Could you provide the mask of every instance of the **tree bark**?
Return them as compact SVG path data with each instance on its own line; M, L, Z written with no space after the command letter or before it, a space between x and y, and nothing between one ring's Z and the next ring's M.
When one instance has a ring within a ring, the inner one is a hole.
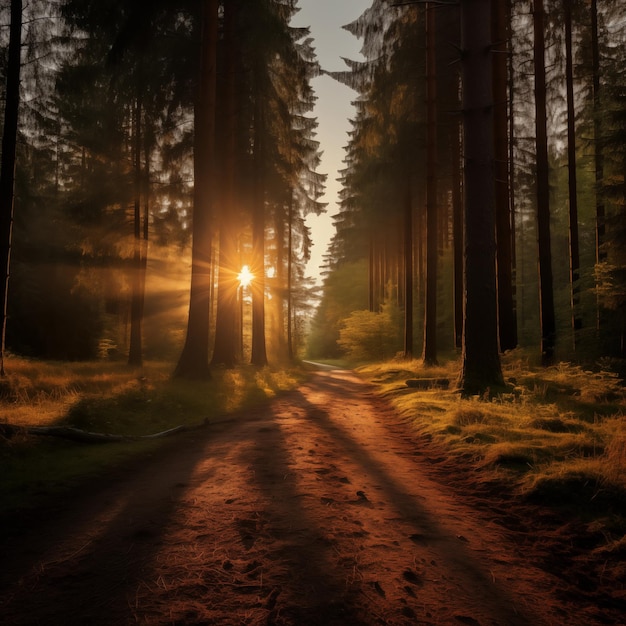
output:
M603 186L604 172L604 157L602 141L601 101L600 63L597 0L591 0L590 10L591 14L591 26L592 72L594 123L595 169L596 217L596 239L595 243L596 265L606 260L606 254L603 248L605 236L605 211ZM596 302L596 329L600 330L601 322L599 295Z
M544 12L543 0L535 0L533 13L534 21L534 61L535 79L536 175L538 256L539 260L540 317L541 331L541 352L542 364L546 366L553 363L556 337L556 327L553 294L553 284L550 227L549 162L548 158L545 59Z
M141 86L138 86L139 92L136 99L134 117L134 203L133 218L134 234L132 272L132 285L130 315L130 334L128 364L137 367L143 365L142 346L142 334L143 298L141 293L143 285L142 276L142 256L141 251L142 245L141 240L142 236L141 219L141 184L142 178L141 159L142 133L141 129L142 121L142 115Z
M427 223L426 280L426 294L424 328L423 361L425 365L437 365L437 276L438 272L437 203L437 124L436 95L435 6L431 3L427 3L426 8L427 62L427 182L426 219Z
M369 238L368 255L368 307L370 312L375 312L375 263L374 240L373 234L370 234Z
M512 52L512 42L509 41L508 60L508 75L507 88L508 94L509 150L509 169L508 173L509 181L510 220L511 234L511 247L512 295L517 334L518 309L517 270L516 228L516 198L515 175L515 90L514 77L515 73L514 62L514 56ZM509 29L509 39L512 37L512 0L505 0L506 19Z
M0 283L0 302L3 308L3 314L0 344L0 375L5 376L4 362L7 316L7 303L14 204L14 191L20 86L21 52L22 0L11 0L11 17L6 84L4 124L2 142L2 158L0 166L0 257L3 268Z
M252 271L254 278L252 285L252 335L251 364L258 366L264 366L268 364L267 357L265 335L265 196L264 163L264 129L262 93L260 82L261 70L258 59L255 68L254 141L253 150L254 172L254 190L252 224L252 238L253 258Z
M194 113L195 136L194 141L194 207L192 231L192 264L189 313L186 340L174 374L179 377L205 379L210 377L209 364L209 321L211 298L212 231L211 224L214 198L215 162L216 55L218 28L218 0L203 0L201 10L200 74Z
M222 134L224 159L224 170L223 189L221 195L219 249L219 267L216 314L215 344L211 364L222 364L228 367L233 367L237 359L237 297L239 285L237 279L239 271L236 238L236 230L234 218L235 210L236 129L236 43L235 22L236 0L231 0L224 3L224 41L225 63L224 104L225 127Z
M293 308L293 280L292 275L293 267L293 224L294 202L294 195L292 190L289 200L287 226L288 230L287 261L287 353L289 361L294 361L293 330L293 324L292 320Z
M413 210L410 178L407 183L404 212L404 283L404 359L412 359L414 355L413 318Z
M454 331L456 348L462 348L463 322L463 296L464 290L463 251L463 239L464 235L463 222L462 180L461 169L461 137L460 126L456 122L452 125L451 142L451 152L453 160L452 167L452 189L453 235L454 281Z
M582 320L580 316L580 294L579 273L580 267L578 225L577 178L576 168L577 164L576 151L575 118L572 40L572 0L564 0L566 64L567 135L569 214L569 243L571 318L573 337L573 345L575 349L578 342L578 332L582 326Z
M517 323L513 298L512 249L514 242L512 237L509 180L509 167L508 104L507 100L508 92L507 54L510 25L507 21L507 14L505 2L492 0L492 13L493 63L495 162L495 186L496 222L498 297L499 327L500 350L504 352L517 347Z
M492 62L490 27L491 8L489 0L461 0L462 50L462 65L464 146L465 238L465 311L460 389L465 395L482 394L495 387L502 386L503 382L498 345L496 271L495 209Z

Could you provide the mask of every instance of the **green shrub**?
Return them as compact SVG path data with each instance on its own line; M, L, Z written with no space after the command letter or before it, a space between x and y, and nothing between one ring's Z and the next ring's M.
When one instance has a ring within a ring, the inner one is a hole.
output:
M398 348L397 339L397 331L390 314L386 311L375 313L368 311L354 311L344 322L340 330L340 337L338 343L345 353L347 357L355 361L366 361L376 359L389 359L395 354Z

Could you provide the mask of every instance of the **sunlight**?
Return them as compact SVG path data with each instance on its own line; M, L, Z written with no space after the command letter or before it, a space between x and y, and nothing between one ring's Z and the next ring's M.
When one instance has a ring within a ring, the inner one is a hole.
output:
M248 265L244 265L241 270L237 277L239 281L241 286L245 288L249 286L254 278L254 276L249 269Z

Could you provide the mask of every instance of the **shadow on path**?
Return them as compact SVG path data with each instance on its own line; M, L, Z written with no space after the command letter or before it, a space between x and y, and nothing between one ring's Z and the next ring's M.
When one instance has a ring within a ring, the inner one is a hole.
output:
M376 455L387 442L362 442L351 414L364 410L383 426L384 414L393 415L387 404L347 371L319 372L310 383L235 421L224 432L189 436L120 483L68 505L68 512L55 522L43 521L33 529L33 548L30 554L26 543L5 560L6 539L0 547L4 570L0 575L0 615L6 624L82 625L163 624L255 624L303 626L434 623L416 621L421 607L428 603L445 608L446 597L426 597L443 587L415 584L411 596L397 612L398 620L388 622L383 614L391 604L381 587L368 587L355 573L356 555L348 553L366 532L347 534L367 514L373 520L382 515L379 531L388 535L390 548L404 558L411 534L422 537L448 579L445 586L469 608L481 607L494 623L512 626L543 623L535 616L522 617L514 610L515 599L476 562L475 555L433 513L419 492L419 484L408 484L394 468L394 463L411 463L392 452L382 460ZM334 485L333 498L320 498L329 471L325 464L352 475ZM233 583L237 559L248 564L246 572L255 577L247 589ZM185 547L172 544L194 542L198 559L188 563L169 565L166 559L186 555ZM167 589L167 576L176 577L186 568L189 581ZM358 494L361 482L377 486L376 498ZM177 601L184 617L162 614L170 602ZM152 593L156 599L151 607L138 601L141 587L147 600ZM231 615L222 613L227 606L238 607ZM194 608L184 613L186 600ZM37 546L45 546L45 553L36 553Z

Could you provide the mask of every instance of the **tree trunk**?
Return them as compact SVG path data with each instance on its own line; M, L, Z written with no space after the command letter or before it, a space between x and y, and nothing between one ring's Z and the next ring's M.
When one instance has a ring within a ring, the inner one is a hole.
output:
M427 137L427 190L426 211L427 215L426 294L424 329L423 360L425 365L435 365L437 361L437 264L438 260L437 215L437 124L436 95L435 8L432 3L426 3L427 23Z
M498 294L499 329L500 347L502 352L515 348L517 344L517 323L513 298L512 254L513 241L511 228L509 173L508 102L507 104L508 88L507 55L510 26L507 22L507 13L505 3L501 1L492 1L492 37L494 42L493 55L494 79L493 83L494 93L495 180L496 225Z
M571 316L574 349L578 342L578 332L582 326L582 321L580 315L580 294L579 273L580 265L579 252L578 219L576 155L575 117L573 74L572 39L572 0L564 0L566 63L567 125L568 183L569 209L569 237Z
M237 298L239 285L237 279L240 269L238 265L235 220L234 222L235 204L236 134L236 85L235 81L236 67L235 0L224 3L224 38L225 60L224 106L225 126L222 134L224 161L224 176L220 210L219 265L214 349L211 364L222 364L228 367L233 367L237 359L238 346L237 317Z
M549 166L548 155L547 132L545 58L544 23L544 11L543 0L535 0L533 13L534 19L534 47L536 152L537 225L539 268L541 347L542 362L544 366L550 365L554 360L556 329L553 293L553 285L550 228Z
M19 101L21 57L22 0L11 0L11 19L6 82L4 123L2 142L2 151L0 169L0 257L3 265L2 276L0 280L0 302L3 307L2 334L0 342L0 375L5 376L4 361L7 315L7 303L14 204L14 190Z
M374 238L371 233L369 237L368 274L368 307L370 312L375 312L375 297L374 293L375 287L375 265L374 242Z
M142 245L141 240L142 236L141 219L141 186L142 178L141 159L142 137L141 127L142 123L142 115L141 86L136 99L134 118L134 204L133 218L134 232L132 274L132 285L130 315L130 334L128 364L139 368L143 363L142 350L142 319L143 315L142 278L142 256L141 251Z
M237 308L237 294L239 285L237 280L238 272L235 262L237 256L235 242L232 237L232 227L229 223L231 217L223 215L220 227L218 261L218 277L215 328L215 338L214 349L211 364L216 365L220 364L230 368L234 366L237 358L236 314ZM227 212L232 205L225 202L221 209L222 212Z
M292 191L289 201L287 227L288 227L287 266L287 343L288 359L292 362L294 358L293 339L293 324L292 320L293 302L293 281L292 277L293 245L293 223L294 201L294 195Z
M145 308L146 285L149 242L149 229L150 211L151 189L150 178L151 172L150 167L153 144L153 138L148 135L147 127L144 128L144 161L143 184L143 214L142 231L141 254L141 286L140 290L141 302L140 304L142 319L144 314Z
M407 183L404 212L404 223L403 227L404 233L404 317L404 359L412 359L414 355L413 320L413 212L411 186L410 178Z
M461 0L463 114L464 128L465 256L465 311L460 388L465 395L480 394L503 384L498 344L496 276L495 206L494 166L492 60L490 29L490 0Z
M186 341L174 374L180 377L205 379L210 377L209 364L209 318L210 312L212 231L211 227L215 174L215 153L216 57L218 26L218 0L203 0L201 11L200 77L194 112L194 207L192 231L192 265L189 312Z
M464 289L463 254L463 210L461 164L461 135L459 125L455 122L452 126L451 140L452 168L453 242L454 274L454 331L456 348L462 348L463 320L463 293Z
M514 77L515 73L514 62L514 56L512 52L512 44L509 40L508 60L508 79L507 83L508 97L509 143L509 169L508 173L509 179L510 222L511 232L511 248L512 296L516 326L516 337L518 324L517 281L516 216L515 158L515 90ZM512 33L511 28L512 0L506 0L505 4L506 16L506 21L509 27L509 39L511 39Z
M606 260L606 254L603 248L605 236L605 213L603 185L604 171L604 156L602 142L601 103L600 62L598 22L597 0L591 0L591 42L592 54L594 129L595 161L596 223L596 240L595 245L596 265ZM600 330L601 324L599 295L596 302L596 328Z
M288 357L287 335L285 315L286 301L286 286L287 280L285 275L286 269L285 257L286 253L285 232L288 227L287 223L291 200L289 199L286 206L281 203L274 206L273 216L274 244L275 254L273 264L274 274L271 281L271 299L268 303L272 312L273 323L270 328L274 353L282 360Z
M253 260L252 271L254 278L252 285L252 335L251 364L258 366L267 366L267 359L265 335L265 216L264 144L263 137L264 129L262 92L260 82L261 69L257 61L255 69L254 140L253 150L254 172L254 184L252 226L252 246Z

